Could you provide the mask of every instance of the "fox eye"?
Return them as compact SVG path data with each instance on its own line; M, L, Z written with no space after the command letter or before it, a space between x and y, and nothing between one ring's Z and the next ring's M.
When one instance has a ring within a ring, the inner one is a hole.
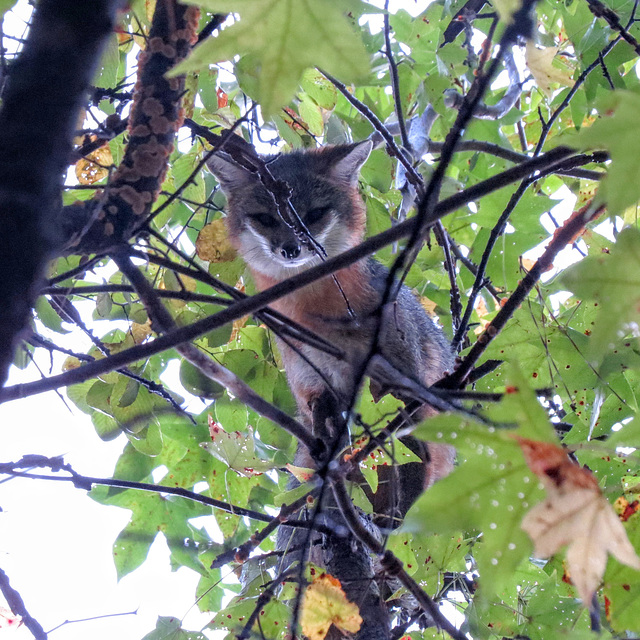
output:
M248 216L262 226L268 228L274 228L278 226L278 221L273 217L268 214L264 213L259 213L255 214Z
M322 207L314 208L308 211L305 218L305 222L308 224L312 224L320 220L331 210L332 206L326 206Z

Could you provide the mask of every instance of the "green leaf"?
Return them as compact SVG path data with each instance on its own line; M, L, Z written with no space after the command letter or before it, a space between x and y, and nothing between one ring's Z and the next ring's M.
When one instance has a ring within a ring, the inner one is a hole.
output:
M159 616L157 622L156 629L150 633L146 634L142 640L207 640L206 636L199 632L189 631L181 628L181 623L180 619L171 617L165 617Z
M175 74L201 69L212 63L233 59L237 54L253 53L260 69L257 79L256 96L266 117L271 116L293 96L304 70L317 65L346 81L355 80L365 75L369 70L368 56L363 44L355 34L344 13L349 10L359 14L364 9L371 13L372 8L355 0L325 0L321 3L308 0L205 0L197 3L215 12L232 12L240 14L240 21L224 30L215 38L208 39L194 50L191 56L174 70Z
M489 427L454 416L439 415L426 421L414 432L417 437L434 441L445 440L455 445L462 463L452 474L440 481L420 498L408 513L403 528L407 531L445 533L461 530L483 533L482 542L474 551L481 579L483 593L487 598L507 584L514 570L530 551L531 543L520 527L523 516L542 496L537 480L526 464L514 435L545 441L554 441L554 435L543 410L517 368L511 367L508 392L502 402L492 408L491 414L502 422L518 424L516 431Z
M253 438L253 431L250 427L244 432L227 432L213 422L211 429L211 441L202 443L203 448L212 455L230 468L243 475L252 476L274 468L272 464L259 458L255 453L255 446Z
M184 546L184 540L192 537L192 532L187 522L188 518L196 517L210 513L210 509L181 498L164 497L159 494L136 491L126 491L114 497L112 501L119 506L130 509L132 513L131 520L118 536L113 546L113 552L118 578L120 579L140 566L145 561L152 543L159 532L164 534L173 555L175 548L179 549Z
M335 107L337 100L337 89L329 80L316 69L311 68L304 71L303 75L300 82L301 87L315 102L319 106L329 111Z
M0 15L2 15L14 7L15 4L17 4L17 0L0 0Z
M636 632L640 632L640 617L638 613L640 605L640 585L637 571L610 558L608 568L604 578L605 594L609 601L609 618L613 629L617 631L627 630ZM640 515L634 514L625 525L629 539L636 549L640 549Z
M640 128L638 124L638 113L640 113L640 95L629 91L617 91L612 95L608 95L606 105L600 105L600 112L610 114L600 118L590 127L583 127L576 136L566 137L563 142L578 149L607 150L612 158L607 176L602 181L599 194L606 203L610 215L620 214L628 207L634 205L640 198L640 165L637 161L637 150L640 146Z
M640 233L637 229L629 228L622 232L610 252L601 254L596 257L588 257L571 267L559 278L561 283L581 299L595 300L599 307L591 339L591 346L594 356L602 356L610 347L619 331L624 330L625 323L637 321L640 310Z
M193 365L186 360L182 360L180 364L180 381L186 390L195 395L202 398L213 399L221 397L224 392L224 388L218 383L212 380Z

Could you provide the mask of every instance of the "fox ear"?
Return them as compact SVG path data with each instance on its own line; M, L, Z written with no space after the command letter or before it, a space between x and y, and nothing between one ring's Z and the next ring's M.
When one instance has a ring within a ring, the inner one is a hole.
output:
M343 182L351 186L356 186L359 176L361 168L368 158L374 144L369 140L364 141L353 145L347 145L348 152L336 162L331 168L331 175Z
M245 185L254 180L255 176L249 171L245 169L232 160L231 157L225 154L213 154L206 162L208 168L218 180L222 189L226 193Z

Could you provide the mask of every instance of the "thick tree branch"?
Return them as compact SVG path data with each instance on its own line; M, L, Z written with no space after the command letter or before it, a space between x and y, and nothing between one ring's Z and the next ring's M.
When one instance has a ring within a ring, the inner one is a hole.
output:
M139 230L144 223L160 191L167 169L167 160L173 149L175 136L183 121L184 113L180 108L184 87L184 76L169 78L165 75L188 54L197 38L196 31L200 12L196 7L183 5L172 0L159 0L156 5L145 51L140 54L138 78L128 125L129 139L123 159L111 178L105 194L89 202L65 208L65 234L68 252L89 253L104 251L127 240Z
M21 617L22 621L32 634L36 640L47 640L48 636L39 622L30 615L19 592L14 589L10 584L9 579L4 571L0 568L0 589L10 608L13 613Z
M210 317L161 336L152 341L123 351L113 355L107 360L101 360L41 381L16 385L0 390L0 403L78 383L171 348L180 343L190 341L205 333L243 316L261 309L278 299L321 278L358 261L386 246L410 234L415 227L415 219L410 219L371 238L359 245L319 265L281 282L262 292L238 302ZM592 161L592 156L573 155L573 151L565 147L558 147L545 154L503 172L442 201L435 208L432 218L438 219L468 203L537 171L554 171L560 166L574 166Z
M3 222L3 231L0 235L0 271L11 276L3 278L0 293L0 385L5 383L8 367L12 360L16 339L27 323L38 283L42 279L44 267L59 239L56 217L59 211L62 176L68 162L78 115L84 101L106 38L113 29L117 9L125 4L122 0L99 0L89 3L79 3L74 0L42 0L37 7L25 47L13 65L0 112L0 218ZM47 98L42 100L43 87Z

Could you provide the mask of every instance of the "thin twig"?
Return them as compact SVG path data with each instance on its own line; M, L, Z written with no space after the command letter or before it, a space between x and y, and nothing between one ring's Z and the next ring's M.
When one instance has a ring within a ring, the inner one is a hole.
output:
M640 55L640 43L628 32L628 28L631 26L633 18L629 22L626 27L622 25L618 16L613 10L598 0L587 0L591 12L597 17L603 18L609 25L613 29L619 33L621 38L633 47L637 55Z
M389 0L385 0L384 22L385 54L388 60L397 121L403 146L411 153L411 147L407 131L402 105L399 82L398 70L391 47L389 13L388 9L389 5Z
M232 372L218 363L191 343L186 341L176 344L175 348L179 354L210 379L222 385L237 399L284 429L313 451L324 449L324 443L311 435L305 427L286 413L257 394L242 380ZM156 295L151 285L131 260L127 246L113 252L112 258L136 290L148 313L150 318L158 333L169 332L177 328L173 318Z
M601 212L602 208L594 210L589 207L573 214L555 234L542 255L521 281L513 293L502 307L496 316L479 337L469 353L454 373L448 376L443 382L443 386L455 388L461 387L474 366L492 340L497 336L504 327L506 323L524 300L544 272L553 265L553 261L559 252L594 218Z

